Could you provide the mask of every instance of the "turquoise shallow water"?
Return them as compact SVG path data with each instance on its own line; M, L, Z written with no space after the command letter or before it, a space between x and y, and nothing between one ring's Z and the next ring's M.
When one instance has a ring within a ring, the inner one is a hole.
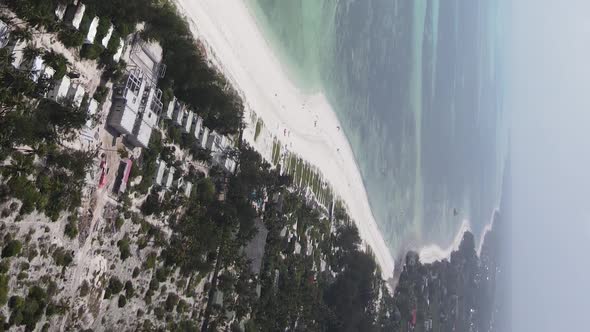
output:
M310 92L321 91L325 93L337 114L354 151L369 197L372 209L385 239L394 255L399 253L401 248L414 247L434 242L444 246L449 244L463 219L470 219L474 232L479 232L488 221L499 200L506 131L502 110L501 63L497 4L491 0L486 1L324 0L275 1L271 0L247 0L250 9L291 75L300 87Z

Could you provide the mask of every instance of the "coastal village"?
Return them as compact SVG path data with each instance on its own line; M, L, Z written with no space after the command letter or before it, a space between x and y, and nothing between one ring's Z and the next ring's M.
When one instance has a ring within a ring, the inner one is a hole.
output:
M3 83L1 118L0 227L0 330L47 331L69 330L216 331L338 330L350 323L363 330L455 331L456 326L448 322L465 319L462 301L442 301L440 275L433 271L422 283L403 286L393 299L375 261L366 251L350 217L317 169L292 153L277 138L266 135L263 121L239 102L240 97L204 57L204 47L194 40L172 4L153 2L159 20L126 20L114 16L95 0L11 1L0 6L0 51ZM182 54L202 80L210 80L209 85L199 85L195 76L183 82ZM273 150L267 161L247 143L266 140ZM409 255L399 282L415 271L416 261ZM439 294L427 298L403 295L418 286L423 294ZM429 306L429 314L418 309L438 295L440 306ZM444 313L433 319L431 313ZM339 304L351 302L345 309Z

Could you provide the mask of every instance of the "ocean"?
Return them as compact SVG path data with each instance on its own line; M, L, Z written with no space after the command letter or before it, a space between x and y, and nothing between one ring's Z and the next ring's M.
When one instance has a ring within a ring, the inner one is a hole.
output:
M463 220L469 220L474 233L479 234L490 219L500 200L502 173L506 153L508 125L503 110L503 69L501 5L493 0L472 1L456 0L441 1L379 0L301 0L295 1L247 0L248 6L267 39L300 89L310 93L323 92L336 112L352 148L367 190L371 207L384 238L395 258L406 250L434 243L445 247L449 245Z

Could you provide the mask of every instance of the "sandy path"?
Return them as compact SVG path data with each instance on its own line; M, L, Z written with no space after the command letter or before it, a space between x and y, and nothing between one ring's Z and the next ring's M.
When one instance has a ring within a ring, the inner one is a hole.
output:
M241 92L245 98L246 105L264 119L265 126L272 134L280 138L283 144L319 169L338 195L346 202L351 216L355 220L362 238L372 249L386 279L393 274L394 261L382 237L371 211L366 192L349 143L340 129L340 124L323 94L307 95L301 92L291 81L258 28L244 3L239 0L174 0L191 24L191 29L206 45L213 60ZM253 144L265 157L270 158L271 145ZM253 142L253 138L245 137L249 141Z

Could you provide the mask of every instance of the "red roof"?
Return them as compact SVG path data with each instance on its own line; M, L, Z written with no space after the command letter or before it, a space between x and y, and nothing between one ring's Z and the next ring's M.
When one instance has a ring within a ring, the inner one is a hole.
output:
M414 308L411 313L412 315L411 323L414 327L416 325L416 321L417 313L416 309Z

